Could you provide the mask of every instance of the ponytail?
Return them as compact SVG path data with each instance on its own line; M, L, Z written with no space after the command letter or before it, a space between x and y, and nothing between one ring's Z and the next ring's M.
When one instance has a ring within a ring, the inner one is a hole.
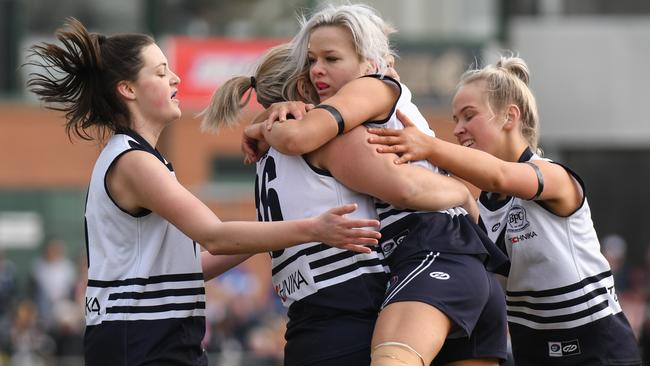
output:
M241 111L249 102L254 89L253 84L254 77L237 76L228 80L213 93L210 103L206 109L200 112L198 116L202 118L201 127L202 131L210 131L215 132L220 128L224 126L235 126L238 122ZM249 91L246 99L242 101L247 91Z
M299 93L296 87L298 83L298 77L290 77L290 70L285 68L291 54L291 45L286 43L271 48L261 59L253 77L237 76L230 79L215 91L208 107L198 115L202 118L202 129L214 131L225 125L231 126L239 122L242 109L249 103L253 90L255 91L257 102L267 109L271 104L284 101L301 100L305 98L299 98ZM289 90L284 89L285 83L292 86ZM304 85L305 90L309 90L310 85Z
M118 97L116 87L119 82L125 80L134 81L143 65L141 51L144 47L154 43L151 37L141 34L124 34L108 37L95 33L89 33L82 23L74 18L68 18L64 26L56 32L56 37L62 45L47 43L32 46L29 55L30 61L25 64L37 67L42 71L30 73L27 87L33 92L46 104L46 108L64 112L66 120L65 130L69 137L75 135L85 140L92 140L95 133L98 139L103 140L114 131L130 128L130 115L125 103Z

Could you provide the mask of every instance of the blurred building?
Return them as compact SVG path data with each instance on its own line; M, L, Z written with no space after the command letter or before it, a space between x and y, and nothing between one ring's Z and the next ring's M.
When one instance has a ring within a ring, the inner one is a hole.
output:
M29 268L49 238L57 238L67 245L67 255L85 268L85 244L83 218L86 190L93 164L101 148L97 142L67 139L62 114L44 109L24 87L30 67L19 67L25 60L29 46L42 41L54 42L53 33L69 15L79 18L92 32L146 32L154 35L183 81L179 95L184 116L164 132L158 147L174 164L179 180L225 220L255 220L254 167L243 165L239 145L242 128L226 129L215 135L201 134L196 114L206 104L211 91L229 76L252 73L256 59L267 47L289 39L297 31L296 12L311 10L330 1L316 0L56 0L0 0L0 107L0 257L13 262L18 285L10 294L25 295ZM469 66L492 62L499 53L511 49L527 61L532 71L531 86L539 103L541 120L541 144L547 156L566 163L584 178L594 221L600 236L615 234L627 243L627 266L643 266L650 233L649 215L644 206L650 199L650 122L642 107L647 103L650 71L645 64L650 57L650 2L641 0L367 0L400 31L392 38L399 55L396 68L439 137L453 141L450 103L458 78ZM271 366L278 356L267 352L282 347L268 341L275 332L281 345L282 319L260 324L249 334L241 332L238 347L231 347L232 339L219 339L228 333L219 318L235 319L241 306L228 306L222 282L241 272L254 276L259 286L248 288L251 303L278 313L272 298L269 257L261 253L245 263L243 270L208 284L213 311L207 339L211 352L221 352L220 364L254 364L226 360L234 349L264 355ZM624 309L638 332L643 321L643 304L635 317L634 304L641 303L628 293L621 296ZM76 349L62 365L81 364ZM243 119L251 118L261 107L252 104ZM266 315L258 309L250 313L260 318ZM79 346L78 339L70 337L72 346ZM6 356L0 348L0 365Z
M650 70L644 66L650 55L650 3L643 0L520 0L377 0L365 2L377 8L399 31L393 40L400 57L396 64L404 82L414 91L416 101L440 137L452 140L449 104L458 76L472 64L490 63L501 50L512 49L528 61L532 71L532 89L537 94L542 123L541 144L549 157L565 162L585 178L594 220L600 234L617 233L628 241L630 258L640 258L650 234L644 202L650 202L649 192L643 188L650 184L650 124L642 108L648 96L645 86L650 82ZM196 41L279 42L290 38L297 30L296 11L312 9L328 1L308 0L255 0L231 1L197 0L59 0L55 2L40 0L0 0L0 93L0 248L20 264L30 260L48 236L61 238L71 246L67 253L84 255L83 214L86 187L99 146L94 142L75 141L72 145L63 131L63 115L43 109L23 87L29 68L20 68L29 46L36 42L53 40L52 35L68 15L77 17L93 31L112 33L124 31L147 32L157 37L175 67L188 55L178 47ZM253 194L254 168L242 165L239 147L240 129L226 130L217 135L200 134L197 114L205 98L188 104L180 94L185 116L165 132L159 149L174 163L180 181L198 195L223 219L255 219ZM184 69L189 73L196 70L215 87L229 73L250 73L255 65L249 55L224 58L225 45L205 64ZM189 86L191 74L179 74ZM248 57L246 63L238 62L236 57ZM248 115L258 112L254 106Z

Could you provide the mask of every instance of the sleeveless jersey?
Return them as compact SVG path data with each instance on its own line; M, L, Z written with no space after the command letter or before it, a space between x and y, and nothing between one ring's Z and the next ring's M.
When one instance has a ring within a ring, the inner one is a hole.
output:
M507 260L469 218L466 212L461 206L435 212L418 211L396 207L377 198L375 204L381 224L382 237L380 246L387 259L389 266L406 258L421 250L478 255L491 261L487 266L491 269L499 266ZM381 77L377 75L368 75L379 79L396 88L399 92L398 98L392 108L390 115L384 120L366 122L365 126L398 129L404 129L403 125L396 116L397 109L406 114L417 127L421 131L431 136L436 136L415 104L411 102L412 95L407 86L389 77ZM422 166L436 173L447 175L443 170L426 161L416 161L410 163ZM419 231L423 237L416 240L409 240L409 248L397 249L408 235ZM430 222L436 220L435 224Z
M86 361L94 364L132 364L163 359L178 360L179 364L203 365L207 363L200 346L205 330L205 296L199 246L158 214L148 211L133 215L121 209L113 200L106 188L106 174L121 155L133 150L142 150L154 155L174 174L172 166L140 136L133 132L116 133L108 142L95 163L87 196L85 218L88 264L88 284L86 294ZM157 351L160 358L151 358Z
M333 358L369 347L375 320L380 308L387 282L387 277L381 254L375 249L369 254L357 253L332 247L318 242L311 242L272 252L272 279L275 290L283 304L289 307L289 320L286 333L285 365L301 365ZM255 186L258 221L277 221L313 217L341 204L355 203L359 206L356 211L345 216L352 218L376 218L372 198L352 191L336 181L327 171L311 166L302 156L287 156L271 148L257 164L257 174Z
M396 80L386 76L382 77L378 75L369 75L365 77L373 77L379 79L396 88L399 93L398 98L389 115L385 120L369 121L364 124L368 127L400 129L404 129L403 125L396 116L397 108L407 115L420 131L430 136L435 137L434 131L429 127L428 123L417 107L412 101L412 95L407 86ZM376 205L381 223L382 229L414 212L414 210L397 208L387 203L377 200ZM418 165L437 173L447 175L447 173L425 160L409 162ZM453 216L467 213L462 207L457 207L446 210L439 211Z
M303 157L287 156L272 148L257 164L256 193L256 204L259 221L277 221L306 218L319 215L336 206L351 203L358 203L357 210L346 216L352 218L376 218L372 198L348 189L333 178L329 172L310 165ZM332 247L323 243L311 242L271 253L273 285L283 304L288 307L296 301L304 301L323 306L358 308L372 307L374 299L366 297L362 292L355 294L342 294L346 301L339 304L335 298L320 299L319 291L351 280L358 279L364 274L385 272L379 254L375 251L368 254L357 253ZM360 295L357 304L352 305L355 295Z
M542 202L525 200L514 197L499 201L493 200L488 192L482 192L479 199L482 224L490 238L509 255L511 262L506 288L507 312L515 351L536 343L540 344L540 355L560 363L560 357L604 353L614 357L612 352L605 351L608 343L597 339L598 328L606 325L608 337L622 339L633 337L615 294L614 281L608 262L600 252L600 245L593 224L582 180L573 172L565 167L583 191L583 201L579 208L567 217L558 216L545 208ZM527 149L520 158L519 162L542 159ZM579 333L566 333L568 330L583 327L589 331ZM587 343L575 334L584 334L591 338ZM537 352L532 348L524 353Z

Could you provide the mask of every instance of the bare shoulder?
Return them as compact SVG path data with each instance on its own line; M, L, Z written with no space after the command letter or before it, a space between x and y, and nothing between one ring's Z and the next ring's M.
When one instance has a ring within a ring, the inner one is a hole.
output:
M397 93L397 85L391 82L387 82L378 78L374 77L360 77L349 82L341 88L341 91L346 90L383 91L388 92L392 94Z
M112 168L113 174L120 176L141 180L145 183L155 177L161 175L169 176L169 170L162 161L152 154L148 152L140 150L131 150L119 157Z
M582 203L583 194L582 189L572 174L563 166L557 163L551 161L541 160L536 160L531 162L539 167L542 176L544 186L541 198L546 202L550 209L559 215L566 216L575 211Z
M168 194L170 189L175 189L178 183L169 170L157 157L147 152L139 150L133 150L124 154L116 161L106 177L106 185L111 195L118 205L125 210L132 213L138 212L143 208L151 209L151 203L157 198L164 197Z

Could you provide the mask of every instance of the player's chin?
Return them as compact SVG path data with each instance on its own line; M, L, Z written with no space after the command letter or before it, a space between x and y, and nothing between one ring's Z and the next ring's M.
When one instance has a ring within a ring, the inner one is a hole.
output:
M177 104L175 107L174 105L173 112L171 113L171 117L173 120L177 120L181 118L182 114L182 112L179 106Z

